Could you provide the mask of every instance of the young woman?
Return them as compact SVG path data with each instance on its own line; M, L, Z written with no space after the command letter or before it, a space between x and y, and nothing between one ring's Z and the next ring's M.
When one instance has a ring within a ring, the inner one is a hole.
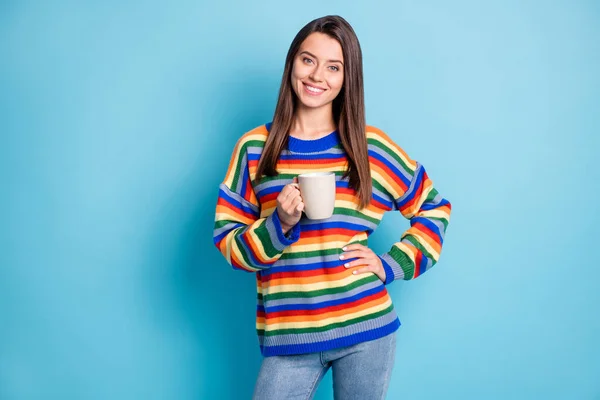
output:
M451 210L451 204L439 195L421 164L412 159L382 131L365 123L362 58L359 42L352 27L340 16L327 16L308 23L295 37L288 52L273 121L246 132L236 144L225 179L220 186L214 231L214 243L234 269L255 273L257 285L257 304L256 327L263 359L254 392L254 399L310 399L324 374L331 366L333 374L335 399L384 399L394 361L396 332L400 324L385 286L398 279L410 280L420 276L438 261ZM309 220L303 214L302 195L295 184L298 173L332 170L336 175L336 197L334 215L325 220ZM377 255L368 247L367 238L377 227L386 211L397 210L410 221L411 226L385 254Z

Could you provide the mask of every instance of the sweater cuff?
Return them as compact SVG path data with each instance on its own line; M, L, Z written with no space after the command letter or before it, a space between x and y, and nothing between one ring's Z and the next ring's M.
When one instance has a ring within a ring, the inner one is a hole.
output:
M385 255L381 256L378 256L382 263L386 276L384 284L387 285L395 280L394 273L391 267L384 257Z
M287 234L284 234L278 214L276 209L273 213L266 218L266 224L270 237L271 241L275 247L281 252L288 246L298 241L300 234L300 224L299 222L291 228L291 229Z
M405 270L410 270L410 261L406 260L407 265L403 268L398 262L390 253L386 253L379 256L382 261L383 266L386 273L386 285L390 283L395 280L402 279L407 280ZM392 248L392 252L395 250ZM400 254L403 255L403 253Z

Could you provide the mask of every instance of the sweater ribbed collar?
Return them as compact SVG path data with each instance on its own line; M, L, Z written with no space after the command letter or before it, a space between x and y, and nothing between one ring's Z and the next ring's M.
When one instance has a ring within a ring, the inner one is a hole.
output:
M313 140L305 140L289 136L288 148L291 152L300 153L312 153L327 150L337 145L340 141L338 129L321 138ZM270 131L273 122L270 122L265 124L267 131Z

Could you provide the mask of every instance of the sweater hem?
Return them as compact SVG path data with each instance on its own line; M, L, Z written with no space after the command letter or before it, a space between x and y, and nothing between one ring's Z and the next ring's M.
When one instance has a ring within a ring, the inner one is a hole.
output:
M357 344L363 342L378 339L394 332L399 328L401 324L398 318L397 318L389 324L376 329L358 333L352 335L321 342L300 344L265 347L260 345L261 352L264 357L304 354L325 351Z

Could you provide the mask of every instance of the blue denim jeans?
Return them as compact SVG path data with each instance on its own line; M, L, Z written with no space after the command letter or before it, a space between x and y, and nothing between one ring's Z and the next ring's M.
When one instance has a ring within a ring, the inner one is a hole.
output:
M331 366L332 369L334 400L380 400L385 399L394 362L396 345L396 332L379 339L337 349L314 353L286 356L273 356L263 358L254 391L253 400L305 400L312 399L321 380Z

